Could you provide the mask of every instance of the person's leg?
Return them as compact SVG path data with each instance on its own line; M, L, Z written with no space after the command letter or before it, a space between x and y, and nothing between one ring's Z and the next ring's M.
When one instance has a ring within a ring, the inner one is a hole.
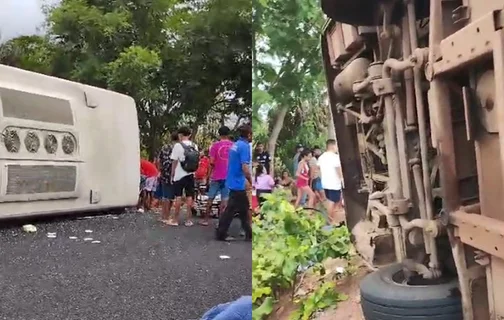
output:
M299 202L300 205L305 205L308 199L308 195L306 193L304 194L303 194L300 200L300 204Z
M140 180L139 191L140 189L139 196L137 206L138 211L143 210L145 195L145 190L144 192L145 187L145 183L146 177L143 175L141 175Z
M145 209L147 210L151 210L153 198L153 194L155 190L156 187L157 177L150 177L146 179L146 196Z
M338 225L342 225L346 223L345 210L344 212L343 208L341 204L342 200L342 191L340 190L334 190L334 202L335 200L334 209L334 215Z
M137 209L143 209L144 197L145 197L144 192L145 194L144 190L140 190L139 197L137 205Z
M220 180L219 183L220 187L221 201L220 205L219 212L223 212L226 209L228 200L229 198L229 189L227 188L225 180Z
M182 204L182 199L184 188L183 182L182 180L178 180L173 183L175 201L174 199L174 214L173 218L170 222L169 224L174 226L179 224L178 223L180 218L180 212ZM190 210L190 208L187 209Z
M212 210L213 202L219 192L220 188L220 182L218 181L211 181L209 185L209 190L207 196L208 196L206 208L203 218L203 219L200 223L201 225L208 226L209 224L209 218L211 215Z
M324 189L324 192L326 199L325 205L327 213L327 216L330 224L333 224L334 217L333 214L333 203L330 199L330 190L326 189Z
M305 186L307 187L304 187L303 193L306 194L308 199L306 203L306 207L309 208L314 208L315 196L315 194L309 186Z
M229 200L225 211L220 215L219 220L218 226L216 232L216 239L221 241L225 241L228 236L228 230L231 224L235 214L239 207L239 196L237 195L237 191L230 190Z
M304 196L304 192L303 194L302 188L297 188L297 193L296 200L294 204L294 205L297 209L301 204L302 206L302 199Z
M248 219L251 226L253 222L253 209L252 204L253 192L253 188L251 184L247 181L246 184L246 195L248 202ZM243 233L244 232L246 231L242 229Z
M186 198L187 210L187 217L185 225L187 226L191 226L193 225L192 218L192 212L191 208L193 208L193 201L195 193L195 186L194 175L189 175L183 178L185 179L184 185Z
M325 194L321 184L321 178L316 178L314 181L314 186L313 191L315 192L316 196L316 201L321 204L324 205L324 204L326 200Z
M327 190L326 188L325 193L326 197L328 200L328 214L330 221L330 223L336 225L340 224L344 222L344 217L338 217L337 211L338 203L340 200L340 191L336 190Z
M250 208L248 196L247 196L246 192L238 192L237 196L238 200L237 210L239 214L239 218L241 222L241 226L245 234L245 240L250 241L252 238L252 229L251 224L249 218L249 208Z
M161 187L162 187L162 210L161 221L165 222L165 223L170 221L171 217L171 208L174 200L173 187L171 184L163 183Z

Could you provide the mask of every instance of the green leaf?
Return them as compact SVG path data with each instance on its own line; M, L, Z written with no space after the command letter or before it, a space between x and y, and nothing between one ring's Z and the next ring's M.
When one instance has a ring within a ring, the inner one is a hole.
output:
M267 316L273 312L274 302L273 298L269 297L265 299L264 299L263 303L257 308L254 309L252 314L253 320L259 320L263 319Z

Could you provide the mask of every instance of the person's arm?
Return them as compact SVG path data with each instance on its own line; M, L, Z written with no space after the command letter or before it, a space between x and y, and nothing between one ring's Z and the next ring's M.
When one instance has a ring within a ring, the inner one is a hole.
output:
M304 179L303 175L302 177L302 172L304 164L304 163L303 159L302 161L298 163L296 174L296 177Z

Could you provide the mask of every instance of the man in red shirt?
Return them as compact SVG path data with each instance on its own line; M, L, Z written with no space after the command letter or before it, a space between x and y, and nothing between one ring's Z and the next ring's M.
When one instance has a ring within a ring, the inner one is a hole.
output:
M159 172L155 164L151 162L141 158L140 165L141 176L140 195L139 206L146 210L150 210L152 199L152 193L156 190L157 184L157 180Z

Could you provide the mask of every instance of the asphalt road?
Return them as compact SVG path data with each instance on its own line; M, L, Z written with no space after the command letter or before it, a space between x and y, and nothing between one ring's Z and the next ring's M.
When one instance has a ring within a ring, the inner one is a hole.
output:
M82 219L50 221L35 223L38 230L35 234L27 234L18 226L0 229L0 319L11 320L138 320L163 319L186 320L199 319L206 310L213 306L251 293L251 243L238 241L227 243L213 241L213 227L167 227L156 221L158 215L152 214L127 213L117 216L106 216ZM239 224L236 220L231 229L236 235L239 231ZM48 232L56 232L56 238L47 238ZM91 238L101 243L91 243L83 238ZM230 259L221 259L219 255L228 255ZM68 237L79 237L75 241Z

